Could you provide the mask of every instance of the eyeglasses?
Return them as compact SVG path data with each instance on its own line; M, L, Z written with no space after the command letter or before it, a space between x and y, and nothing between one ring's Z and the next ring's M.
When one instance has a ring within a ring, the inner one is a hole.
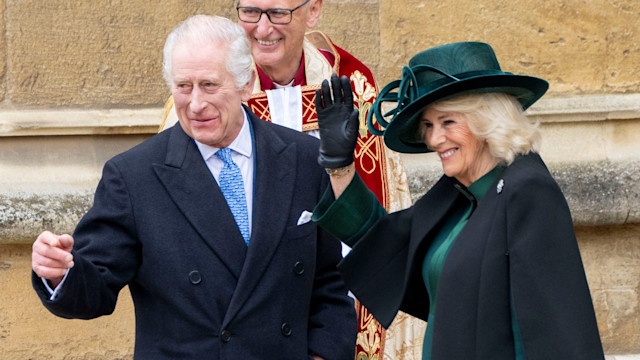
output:
M310 0L307 0L293 9L276 8L272 8L265 10L263 10L257 7L245 7L237 6L238 17L240 21L251 23L258 23L260 20L263 13L266 14L271 23L282 25L289 24L292 20L292 13L296 10L307 4Z

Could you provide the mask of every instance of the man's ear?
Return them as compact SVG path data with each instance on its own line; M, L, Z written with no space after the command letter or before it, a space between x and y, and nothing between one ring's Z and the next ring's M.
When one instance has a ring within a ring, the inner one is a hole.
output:
M254 83L256 80L256 76L255 71L251 71L251 77L247 84L241 89L241 98L243 102L247 102L251 97L253 91Z
M309 16L306 23L307 27L307 28L311 28L315 27L320 18L322 7L322 0L312 0L310 4L309 12Z

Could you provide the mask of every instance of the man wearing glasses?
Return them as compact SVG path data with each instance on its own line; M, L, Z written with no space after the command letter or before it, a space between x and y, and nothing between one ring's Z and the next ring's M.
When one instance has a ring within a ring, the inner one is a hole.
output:
M333 73L347 76L351 81L354 92L354 105L360 110L360 136L357 143L355 164L360 176L388 211L401 210L411 205L406 176L398 155L385 147L381 138L370 134L366 127L366 116L377 95L377 87L372 72L358 59L333 43L327 35L318 31L306 32L317 25L322 9L322 0L239 0L236 5L239 23L244 29L250 42L256 77L251 98L246 104L260 118L319 137L314 99L315 93L324 79L329 79ZM385 330L358 304L359 332L356 355L362 354L369 358L377 356L382 359L383 353L398 349L399 353L407 353L406 344L416 344L417 354L422 341L418 338L405 341L403 333L424 335L424 324L403 314L399 315L399 321L391 327L404 327L393 332L399 335L387 340L388 348L384 352ZM167 103L165 117L160 130L175 124L176 120L171 99ZM344 244L343 254L349 250Z
M326 35L318 31L306 32L317 24L322 8L322 0L239 0L237 7L239 23L245 30L250 41L258 81L254 84L253 95L248 105L259 117L317 136L318 127L314 101L315 93L324 79L329 79L332 73L347 76L351 81L354 92L354 104L360 111L360 132L356 152L356 167L361 177L387 209L402 209L411 205L404 171L397 154L387 150L380 137L372 136L366 128L367 110L377 97L376 82L370 70L358 59L333 43ZM404 333L424 335L423 324L405 314L399 316L399 322L393 324L395 337L386 339L385 331L358 302L359 334L355 351L356 358L382 359L386 352L390 358L399 358L411 352L406 349L406 344L417 344L418 355L421 340L405 339ZM413 329L415 322L420 329ZM349 252L347 247L342 252Z

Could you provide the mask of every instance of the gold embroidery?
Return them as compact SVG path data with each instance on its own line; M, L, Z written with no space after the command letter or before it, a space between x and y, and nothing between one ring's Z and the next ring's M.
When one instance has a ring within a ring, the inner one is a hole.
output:
M376 96L376 92L374 87L367 81L367 77L357 70L350 76L350 80L354 83L354 90L358 97L362 98L363 101L368 102L372 101Z
M360 315L359 316L360 321L359 326L359 331L357 335L357 340L356 345L359 345L361 349L356 356L356 360L379 360L384 340L380 336L383 330L381 326L363 306L359 306Z
M361 137L367 137L368 133L366 123L366 117L368 112L372 105L371 102L375 100L376 94L375 88L367 81L367 77L359 71L356 70L350 77L350 79L354 85L355 99L357 108L360 112L359 117L359 123L360 121L359 129Z
M354 89L354 104L360 112L359 123L360 135L356 152L356 165L367 186L375 192L386 209L403 209L409 206L411 202L405 173L398 154L392 152L385 147L382 138L368 133L366 126L366 115L377 95L374 78L367 78L366 72L356 70L349 75ZM341 74L341 60L339 50L333 47L327 36L321 33L308 33L304 44L306 77L307 86L302 86L303 102L303 131L318 130L317 117L315 110L315 91L311 91L319 88L323 79L329 79L332 73ZM406 333L397 331L394 338L388 339L385 331L356 299L356 308L359 320L356 350L356 360L379 360L420 359L419 352L422 338L415 335L417 356L400 356L395 348L414 339L412 331ZM260 88L259 80L255 82L254 93L258 98L265 97L259 101L254 97L249 101L251 109L260 117L270 119L266 95ZM336 57L333 69L324 56L316 49L327 49ZM390 356L387 356L387 346L390 350ZM416 335L425 334L423 329ZM403 324L402 328L411 326Z
M359 138L358 141L360 148L356 150L356 157L359 161L361 170L368 174L375 172L380 162L380 153L381 149L379 148L377 139L373 136L368 138Z
M316 90L321 87L318 85L313 85L311 86L303 86L302 88L303 124L303 131L316 130L318 129L317 119L317 115L315 105Z
M268 103L268 99L265 92L261 92L253 95L247 103L251 111L260 118L267 121L271 121Z

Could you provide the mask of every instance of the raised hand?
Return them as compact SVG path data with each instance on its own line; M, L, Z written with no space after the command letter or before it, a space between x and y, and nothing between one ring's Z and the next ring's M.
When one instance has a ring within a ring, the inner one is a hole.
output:
M357 142L359 123L359 113L353 104L353 94L349 79L345 75L340 78L334 73L331 77L331 89L327 80L322 81L321 89L316 90L316 97L315 101L321 142L318 162L321 166L331 169L341 168L353 163L354 153Z

